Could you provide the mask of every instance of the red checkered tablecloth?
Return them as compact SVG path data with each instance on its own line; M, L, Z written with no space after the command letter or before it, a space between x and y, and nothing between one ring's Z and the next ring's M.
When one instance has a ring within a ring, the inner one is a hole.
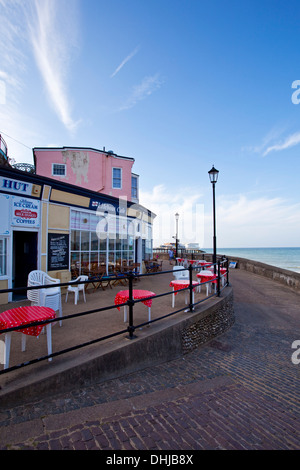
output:
M151 297L157 295L153 292L145 290L143 290L133 289L133 299L146 299L142 301L146 306L151 307L152 303L152 299L147 299L147 297ZM125 290L118 292L115 298L115 305L119 305L125 303L129 298L129 290ZM120 310L119 306L118 308L117 306L118 310Z
M171 281L169 286L174 288L174 294L177 295L177 292L175 291L182 289L186 287L189 287L190 283L190 281L188 280L175 280ZM198 284L198 282L194 281L192 283L195 288Z
M27 326L25 325L37 321L41 321L56 318L56 313L52 308L39 306L24 306L11 309L4 312L0 313L0 335L2 330L9 328L20 326ZM28 328L17 330L15 330L31 336L39 336L43 328L46 324L28 327Z
M216 279L217 279L216 275L213 273L209 274L208 272L205 273L201 272L203 273L199 272L201 273L197 273L197 277L201 279L201 283L210 282L216 283Z

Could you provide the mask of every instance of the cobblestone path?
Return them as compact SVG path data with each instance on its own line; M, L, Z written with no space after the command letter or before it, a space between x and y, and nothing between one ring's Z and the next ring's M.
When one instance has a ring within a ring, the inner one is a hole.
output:
M300 340L299 295L266 279L246 273L234 273L231 278L234 289L236 322L225 334L179 359L143 370L114 380L75 390L70 393L10 409L0 409L0 450L19 449L129 450L174 451L205 449L248 450L270 449L277 450L291 450L300 448L300 427L299 382L300 364L292 364L292 341ZM245 294L245 282L251 282Z

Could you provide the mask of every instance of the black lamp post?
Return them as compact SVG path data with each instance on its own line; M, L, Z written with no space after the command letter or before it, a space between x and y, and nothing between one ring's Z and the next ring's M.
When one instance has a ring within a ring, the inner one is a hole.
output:
M218 179L218 177L219 171L214 168L214 165L211 170L207 173L209 173L209 177L212 184L213 190L213 258L214 270L214 274L216 274L216 260L217 256L216 241L216 223L215 202L215 185Z
M178 256L178 224L179 214L177 213L175 214L176 226L176 237L175 241L176 239L175 250L175 260Z

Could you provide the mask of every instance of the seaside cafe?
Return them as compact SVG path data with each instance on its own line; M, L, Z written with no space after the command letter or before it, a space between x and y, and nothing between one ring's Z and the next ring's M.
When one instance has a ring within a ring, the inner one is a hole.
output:
M123 260L136 262L143 266L143 261L152 257L152 226L155 215L139 204L63 182L54 179L7 167L0 167L0 204L1 208L0 227L0 290L26 286L29 272L36 269L44 271L64 282L70 281L72 268L91 263L104 264L107 269L118 260ZM16 300L16 295L9 293L0 295L1 304Z

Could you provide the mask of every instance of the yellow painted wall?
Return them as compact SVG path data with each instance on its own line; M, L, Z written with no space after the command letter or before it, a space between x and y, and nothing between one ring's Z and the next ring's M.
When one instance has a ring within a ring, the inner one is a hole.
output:
M48 212L48 229L62 229L69 230L70 210L71 209L67 206L62 206L50 203L49 205Z
M79 205L83 207L87 207L88 209L90 202L90 198L62 191L56 189L52 189L51 194L50 200L53 201L66 203L72 205Z
M8 293L2 293L4 294L0 294L0 305L7 304L8 302ZM8 289L8 280L0 280L0 290L4 289Z

